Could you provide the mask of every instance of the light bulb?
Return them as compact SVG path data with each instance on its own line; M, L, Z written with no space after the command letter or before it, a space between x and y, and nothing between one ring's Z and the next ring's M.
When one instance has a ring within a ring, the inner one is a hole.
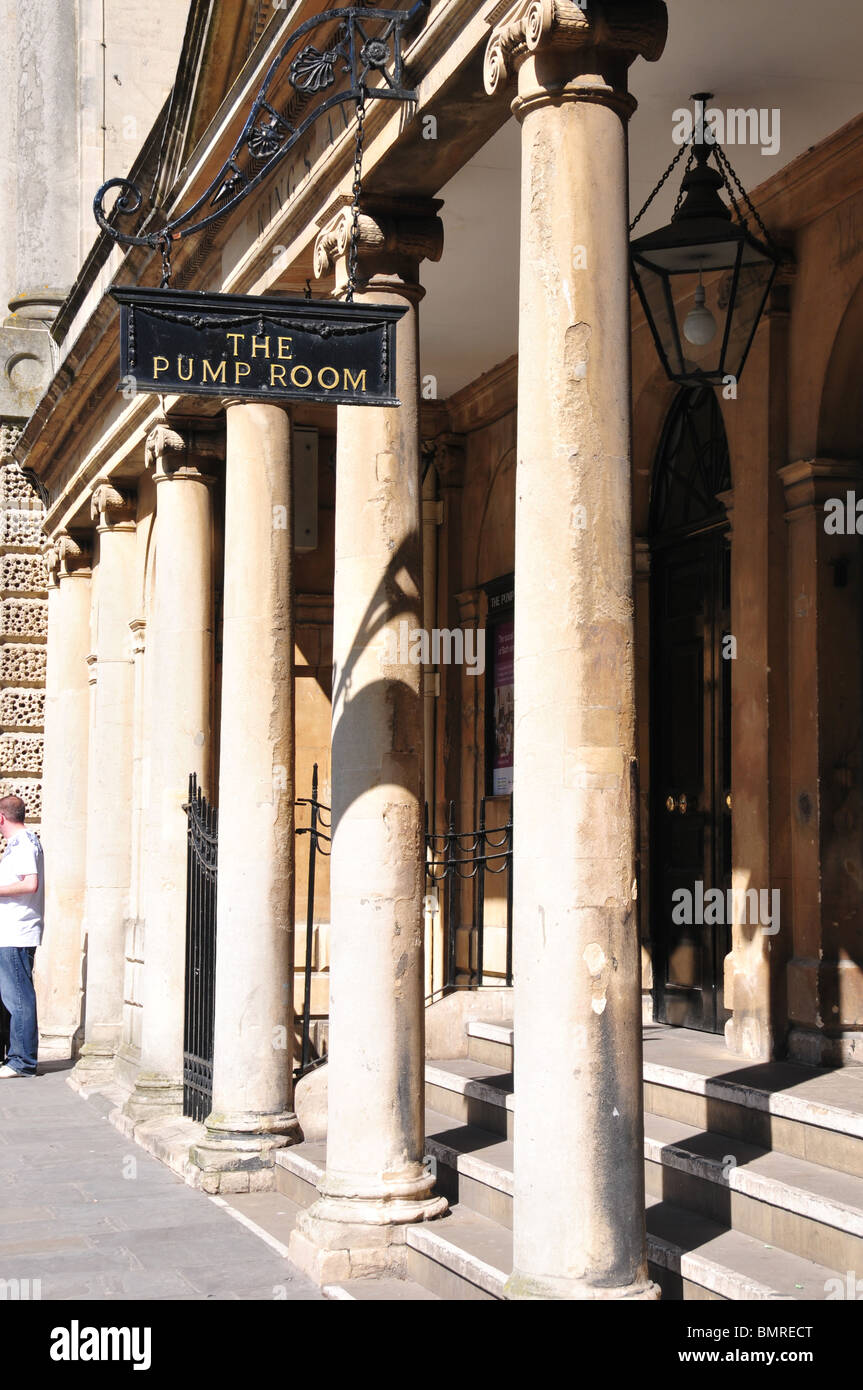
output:
M683 333L688 342L697 346L706 346L712 341L718 330L716 319L706 305L706 293L701 281L695 292L695 306L686 317L683 327Z

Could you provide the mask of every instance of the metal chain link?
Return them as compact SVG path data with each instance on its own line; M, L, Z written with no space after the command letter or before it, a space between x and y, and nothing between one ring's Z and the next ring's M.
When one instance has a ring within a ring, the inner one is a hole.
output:
M355 148L352 212L348 266L349 275L346 302L352 303L357 286L359 254L359 224L365 130L364 124L366 92L363 86L357 108L357 127Z
M761 231L767 245L777 254L781 254L780 249L768 230L763 220L751 200L721 146L717 143L715 147L720 170L725 176L724 181L736 213L741 222L746 226L746 220L740 212L731 184L733 182L738 192Z
M691 142L684 142L681 147L647 199L640 211L630 225L629 229L631 233L643 217L667 181L687 149L690 151L687 163L687 168L694 155Z
M161 251L162 263L162 273L159 288L166 288L170 287L172 271L171 262L171 238L169 234L164 234L160 236L158 244Z

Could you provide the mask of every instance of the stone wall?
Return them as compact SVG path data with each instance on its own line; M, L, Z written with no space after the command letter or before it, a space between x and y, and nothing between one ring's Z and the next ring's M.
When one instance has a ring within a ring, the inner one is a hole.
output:
M41 553L43 506L16 462L0 463L0 795L15 794L24 799L28 824L38 831L42 813L42 774L47 626L47 576L45 562ZM7 458L20 430L16 424L0 424L0 459Z

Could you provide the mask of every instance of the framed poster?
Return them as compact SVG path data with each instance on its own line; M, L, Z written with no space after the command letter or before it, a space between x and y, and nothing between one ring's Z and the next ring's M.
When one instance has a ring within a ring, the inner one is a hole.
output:
M491 654L486 690L486 794L496 796L511 794L513 786L514 694L514 589L513 576L507 576L485 587L488 599L487 647Z

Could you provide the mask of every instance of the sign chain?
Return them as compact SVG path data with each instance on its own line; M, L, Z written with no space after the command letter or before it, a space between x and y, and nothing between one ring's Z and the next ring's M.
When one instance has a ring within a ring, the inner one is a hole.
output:
M165 233L159 238L159 247L161 251L162 263L162 273L159 288L162 289L170 287L172 271L171 262L171 238L169 234Z
M348 264L349 278L346 301L353 304L355 291L357 287L359 252L359 226L360 204L362 192L362 172L365 130L364 126L366 90L362 86L360 98L357 104L357 125L354 166L354 179L352 187L352 215Z

